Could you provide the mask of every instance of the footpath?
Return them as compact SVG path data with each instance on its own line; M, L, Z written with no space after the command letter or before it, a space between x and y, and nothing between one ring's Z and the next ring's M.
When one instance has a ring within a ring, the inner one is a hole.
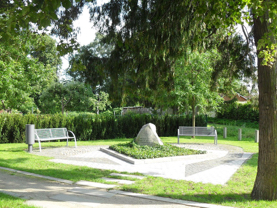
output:
M120 191L112 189L115 185L97 183L86 181L79 181L73 184L72 181L64 180L0 167L0 192L27 199L27 204L45 208L55 207L59 208L74 207L82 208L89 207L106 208L113 207L132 208L140 207L159 208L183 208L190 207L219 208L223 206L179 200ZM189 156L184 158L180 158L176 161L168 160L149 160L139 164L127 162L110 155L101 151L99 146L87 146L75 148L66 147L62 148L54 148L44 149L40 152L34 149L33 154L54 157L51 161L61 163L79 165L103 169L132 172L140 172L146 175L150 175L181 180L188 180L206 183L222 184L226 183L243 162L250 158L252 154L243 153L241 149L236 147L220 145L216 146L212 145L196 145L190 145L190 148L206 150L207 154L204 156ZM131 183L134 181L106 178L106 180L120 183ZM107 148L105 145L100 148Z

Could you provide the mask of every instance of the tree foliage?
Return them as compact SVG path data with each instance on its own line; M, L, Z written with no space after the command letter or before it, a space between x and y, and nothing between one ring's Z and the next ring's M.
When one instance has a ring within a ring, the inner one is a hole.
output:
M101 42L103 37L101 34L97 33L94 41L86 46L82 46L78 51L78 52L70 56L69 67L67 72L73 79L77 81L84 82L92 87L93 90L98 92L103 89L107 91L109 83L109 74L105 69L105 65L110 55L112 48L112 46Z
M110 104L108 100L108 94L101 91L98 95L94 95L90 87L81 82L71 81L66 83L55 82L50 86L46 89L45 89L40 97L40 103L42 112L47 113L60 113L64 114L67 111L86 111L101 110L105 110Z
M91 90L88 89L83 83L75 82L69 82L65 83L55 82L50 86L46 89L45 89L40 97L41 106L44 113L60 113L65 114L63 113L67 110L76 111L85 111L89 106L89 99L92 95L93 97Z
M56 80L56 71L49 65L45 65L36 58L31 56L32 48L36 45L37 48L43 45L36 43L41 37L37 35L33 35L32 33L28 33L22 32L20 35L13 38L8 42L0 41L0 72L1 76L0 85L0 89L1 109L7 110L8 109L16 109L25 113L31 110L32 106L36 106L34 99L36 95L40 94L43 88L47 87L48 84Z
M179 106L181 111L191 110L194 113L197 106L200 111L205 111L209 109L207 107L216 108L222 99L219 94L217 88L211 88L212 74L214 70L213 66L216 60L220 58L220 54L217 53L215 49L212 51L206 52L201 54L196 51L189 54L187 59L182 59L177 62L175 78L175 88L174 93L176 94L178 106Z

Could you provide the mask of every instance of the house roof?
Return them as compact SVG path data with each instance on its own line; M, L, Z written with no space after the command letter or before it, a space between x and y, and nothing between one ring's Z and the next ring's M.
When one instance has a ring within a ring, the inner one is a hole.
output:
M224 95L224 97L223 95L224 101L229 101L235 98L233 97L236 97L239 102L247 102L248 99L247 98L243 96L238 93L236 95L231 98L227 96Z

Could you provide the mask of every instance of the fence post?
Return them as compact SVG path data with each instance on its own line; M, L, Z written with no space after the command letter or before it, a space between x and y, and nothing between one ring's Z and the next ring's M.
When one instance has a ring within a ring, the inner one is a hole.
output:
M223 130L223 138L227 138L227 127L224 127Z
M238 129L238 140L241 141L242 139L242 129Z
M258 143L259 143L259 130L255 130L255 142Z

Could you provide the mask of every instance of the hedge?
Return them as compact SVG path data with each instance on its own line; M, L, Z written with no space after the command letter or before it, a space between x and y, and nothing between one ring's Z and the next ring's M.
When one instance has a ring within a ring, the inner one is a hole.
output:
M231 103L225 103L220 106L221 107L221 111L217 113L217 118L225 119L238 120L257 121L259 121L259 110L255 109L250 103L245 104Z
M48 115L36 115L30 114L26 115L16 114L2 114L0 117L0 143L20 143L25 142L25 128L26 124L35 124L35 129L44 128L52 128L65 127L74 132L78 140L87 141L87 140L108 139L123 137L128 138L135 138L142 126L147 123L151 123L155 124L157 128L157 132L159 136L173 136L177 134L178 126L191 126L191 117L177 116L156 116L144 114L128 114L124 116L115 117L113 116L89 115L65 116L60 114ZM196 116L196 126L207 126L206 120L206 116Z

